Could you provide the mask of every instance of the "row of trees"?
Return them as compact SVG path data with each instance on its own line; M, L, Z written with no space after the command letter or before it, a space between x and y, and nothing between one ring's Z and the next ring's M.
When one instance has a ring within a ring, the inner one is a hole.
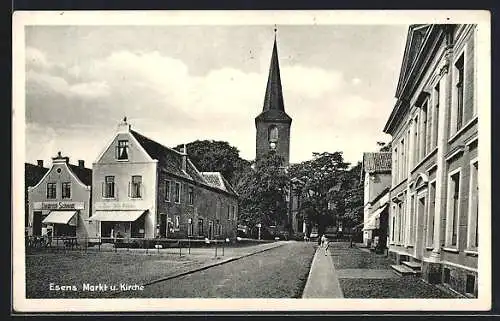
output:
M317 225L321 234L328 225L335 225L341 221L344 227L352 227L362 222L363 202L363 188L361 170L361 162L351 167L343 158L342 152L333 152L313 153L311 160L292 165L287 168L283 167L283 159L278 155L272 152L257 162L252 162L242 159L237 148L224 141L200 140L187 144L188 155L195 165L202 171L220 171L231 183L236 189L240 197L239 210L239 222L251 228L259 223L266 225L281 225L289 229L288 212L288 198L292 181L295 188L294 192L299 198L299 213L308 226ZM183 147L179 145L174 148L179 150Z

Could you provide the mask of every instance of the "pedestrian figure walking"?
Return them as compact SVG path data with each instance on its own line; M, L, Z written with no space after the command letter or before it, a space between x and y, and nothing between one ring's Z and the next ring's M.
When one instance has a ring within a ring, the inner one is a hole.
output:
M329 243L329 239L324 235L323 236L323 246L325 250L325 256L329 255L328 254Z

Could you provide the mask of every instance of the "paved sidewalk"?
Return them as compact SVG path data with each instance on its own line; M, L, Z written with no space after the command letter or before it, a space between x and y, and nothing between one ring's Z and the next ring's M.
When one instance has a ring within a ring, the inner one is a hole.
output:
M302 298L342 298L343 294L331 256L329 252L325 256L325 251L323 247L318 247L312 262L310 272L303 293Z

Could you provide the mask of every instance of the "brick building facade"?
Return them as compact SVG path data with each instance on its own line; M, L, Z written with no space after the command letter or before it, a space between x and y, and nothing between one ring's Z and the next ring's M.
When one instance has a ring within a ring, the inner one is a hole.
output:
M119 232L123 237L152 238L156 237L169 238L182 238L197 236L210 239L219 238L234 238L236 234L236 226L238 211L237 195L235 191L220 173L200 173L185 154L164 146L131 129L125 119L118 127L118 131L94 164L93 169L94 184L93 189L95 204L91 219L96 222L100 236L114 236Z

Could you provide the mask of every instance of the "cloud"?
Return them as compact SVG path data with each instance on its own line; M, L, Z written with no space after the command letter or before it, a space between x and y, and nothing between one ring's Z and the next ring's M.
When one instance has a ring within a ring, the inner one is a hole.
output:
M253 119L261 111L267 79L267 69L257 72L247 72L229 67L213 69L202 75L194 75L183 61L164 55L157 51L115 51L102 58L86 61L56 69L44 53L31 47L30 66L27 71L27 120L43 126L70 126L76 122L96 126L90 136L86 130L68 132L65 139L57 138L57 146L91 162L107 139L101 139L103 133L115 128L117 122L125 115L132 121L132 127L166 145L171 146L197 139L217 139L226 140L240 149L242 158L253 159L255 151L255 129ZM330 151L341 150L346 144L346 133L353 131L348 138L349 144L355 149L351 142L366 140L367 128L378 126L371 119L377 103L360 96L350 94L344 91L347 83L340 71L302 65L284 65L280 68L287 112L295 119L292 126L291 161L305 160L311 156L312 151ZM39 131L29 131L29 140L38 134L47 135ZM325 147L325 137L330 137L335 143ZM78 150L73 141L79 141L76 145L87 148ZM349 157L356 157L353 152L348 152Z
M35 48L31 47L26 47L25 53L26 65L30 68L37 68L46 69L50 67L51 65L48 60L45 54L41 51Z

